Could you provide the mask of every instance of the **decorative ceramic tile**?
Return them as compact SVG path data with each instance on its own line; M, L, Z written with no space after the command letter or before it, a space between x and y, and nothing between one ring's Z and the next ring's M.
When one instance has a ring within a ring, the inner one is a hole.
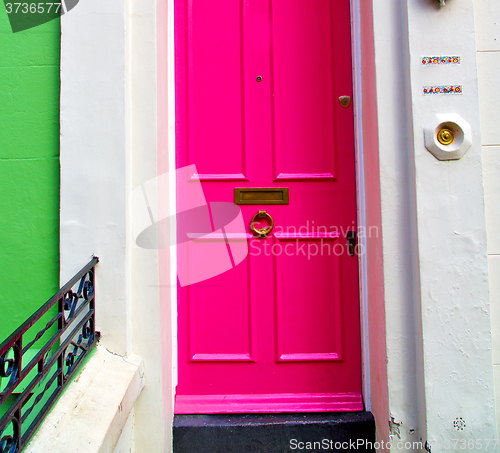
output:
M426 66L433 65L453 65L460 64L461 62L461 57L459 56L426 56L422 57L422 65Z
M444 85L440 86L424 86L423 89L423 94L425 95L436 94L462 94L462 85Z

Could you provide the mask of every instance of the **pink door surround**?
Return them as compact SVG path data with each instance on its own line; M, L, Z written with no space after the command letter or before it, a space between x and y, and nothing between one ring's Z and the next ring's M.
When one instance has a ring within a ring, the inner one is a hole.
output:
M252 237L247 230L249 255L239 265L209 280L178 288L178 310L179 378L175 406L175 413L287 412L362 411L358 265L357 257L350 255L345 232L357 230L353 116L352 105L344 109L338 97L352 95L352 75L349 0L237 0L175 0L176 119L176 148L178 169L195 163L207 202L232 202L235 188L289 188L289 205L240 205L246 226L258 210L265 210L274 218L274 230L265 238Z

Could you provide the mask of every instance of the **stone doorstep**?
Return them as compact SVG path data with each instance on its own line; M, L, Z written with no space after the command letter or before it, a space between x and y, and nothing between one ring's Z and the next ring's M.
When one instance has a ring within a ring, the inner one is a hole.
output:
M366 446L369 442L375 443L375 423L373 415L369 412L353 412L349 413L241 414L199 415L175 415L174 420L173 437L174 453L282 453L315 451L330 452L352 451L363 452L374 452L374 449ZM307 446L306 442L318 442ZM298 442L304 442L303 446ZM355 448L351 448L358 442Z

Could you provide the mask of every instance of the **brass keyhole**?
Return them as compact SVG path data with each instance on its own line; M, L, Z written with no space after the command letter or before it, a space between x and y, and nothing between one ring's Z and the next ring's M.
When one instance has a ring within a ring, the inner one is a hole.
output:
M438 141L443 145L449 145L453 143L455 139L455 132L448 128L443 128L438 132L437 137Z

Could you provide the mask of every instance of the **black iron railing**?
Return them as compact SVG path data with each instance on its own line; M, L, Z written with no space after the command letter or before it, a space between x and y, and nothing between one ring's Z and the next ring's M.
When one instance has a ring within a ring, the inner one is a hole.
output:
M99 339L99 332L95 332L95 299L94 284L95 266L99 260L95 256L90 262L8 338L0 346L0 407L4 413L0 420L0 453L11 453L20 452L27 444L69 381L79 365ZM47 322L40 330L40 322Z

